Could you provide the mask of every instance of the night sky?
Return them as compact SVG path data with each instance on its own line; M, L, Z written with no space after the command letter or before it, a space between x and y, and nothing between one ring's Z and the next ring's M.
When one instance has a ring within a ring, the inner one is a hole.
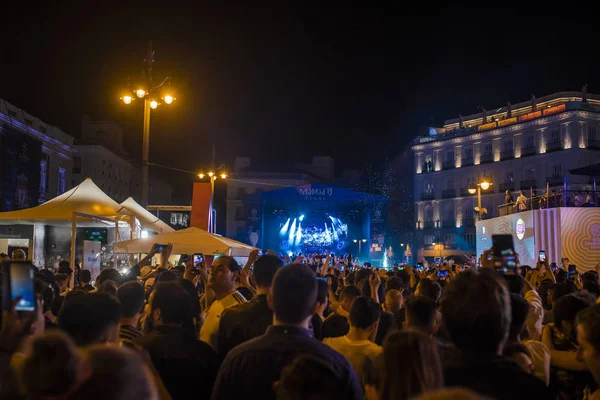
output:
M161 108L153 114L150 161L195 171L208 164L211 143L216 141L218 161L230 164L236 155L250 155L256 166L277 170L295 162L309 162L312 155L334 155L338 168L361 168L367 163L378 165L394 157L417 133L420 127L477 111L478 105L490 109L561 90L578 90L587 82L590 93L600 93L599 50L596 24L584 16L535 16L514 8L514 3L497 3L494 9L482 10L456 6L439 8L433 3L424 4L428 16L412 16L404 5L399 9L334 7L328 8L297 1L284 6L236 6L232 3L194 7L165 2L144 7L95 2L95 7L82 2L75 6L50 1L42 8L13 9L3 17L0 97L77 137L82 115L87 114L93 119L112 119L127 129L127 147L138 157L141 140L142 112L141 102L128 107L119 102L120 89L139 75L148 40L152 39L156 53L154 75L156 79L170 75L177 90L175 105Z

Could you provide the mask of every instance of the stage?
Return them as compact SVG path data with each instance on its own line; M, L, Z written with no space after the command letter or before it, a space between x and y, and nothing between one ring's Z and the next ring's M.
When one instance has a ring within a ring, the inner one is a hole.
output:
M539 251L545 249L549 263L555 262L559 266L562 258L569 258L569 264L575 264L580 272L594 269L595 265L600 262L600 208L576 207L564 207L560 208L544 209L523 212L476 222L476 240L477 256L480 257L483 251L492 247L492 234L512 234L515 248L518 254L521 265L536 266Z
M383 259L385 209L387 208L387 198L380 196L322 184L312 184L259 193L261 197L255 199L257 205L249 217L248 224L249 240L256 240L256 246L265 249L271 249L282 254L304 254L332 252L338 254L351 253L362 261L370 260L374 261Z

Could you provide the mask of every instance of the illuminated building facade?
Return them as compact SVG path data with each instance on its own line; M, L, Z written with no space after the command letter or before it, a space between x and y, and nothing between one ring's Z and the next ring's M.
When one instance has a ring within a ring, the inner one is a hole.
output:
M505 201L505 191L509 190L514 200L522 189L527 197L545 192L547 187L560 193L565 181L570 191L592 191L592 181L587 177L570 175L569 170L597 163L600 157L600 95L588 94L585 88L580 92L561 92L513 105L509 103L493 112L487 111L446 121L442 127L432 127L426 136L417 137L412 144L414 159L414 181L415 227L420 243L417 258L427 258L475 252L475 228L477 196L469 193L468 188L484 180L493 183L489 189L481 192L483 208L487 210L484 219L498 216Z

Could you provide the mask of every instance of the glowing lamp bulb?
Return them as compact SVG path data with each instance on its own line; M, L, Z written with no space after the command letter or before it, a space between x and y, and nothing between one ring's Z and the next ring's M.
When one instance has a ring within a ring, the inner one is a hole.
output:
M223 173L220 175L222 179L226 179L227 178L227 174L225 173Z
M127 95L122 98L124 103L126 104L130 104L132 101L132 97Z
M214 176L214 172L210 171L209 173L208 171L208 176L212 178Z
M469 195L470 194L472 195L475 194L477 190L474 188L468 188Z
M362 242L366 242L367 240L366 239L362 239Z
M146 94L146 91L143 89L138 89L137 91L136 89L136 94L139 98L143 98Z
M164 100L166 104L171 104L173 102L174 98L172 96L168 95L166 95L165 97L164 95Z
M358 241L355 239L352 241L355 243Z
M150 103L151 110L152 109L156 109L158 106L158 102L154 100L153 99Z
M485 190L489 189L490 185L490 183L486 181L485 181L480 184L480 185L483 190Z
M199 175L198 173L198 177L201 179L203 179L205 175L204 173L200 173Z

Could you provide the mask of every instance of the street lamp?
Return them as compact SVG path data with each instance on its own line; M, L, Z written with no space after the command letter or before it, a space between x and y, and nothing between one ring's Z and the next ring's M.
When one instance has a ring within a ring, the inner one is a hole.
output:
M364 243L368 240L363 238L364 239L353 239L353 243L358 243L359 256L361 253L361 249L362 243Z
M219 173L215 173L215 172L211 170L206 174L202 172L198 174L199 179L204 179L206 175L209 177L211 185L210 197L209 214L208 231L215 234L216 228L216 215L214 215L214 205L213 207L214 199L214 192L215 182L219 177L223 180L227 178L227 174L224 170ZM224 167L224 165L221 165L220 169Z
M488 190L493 183L492 183L485 180L475 185L469 186L468 191L471 195L477 193L477 206L475 209L478 214L478 220L482 221L482 215L484 212L487 213L487 209L481 207L481 190Z
M152 79L152 71L153 57L152 42L149 42L148 51L145 61L146 64L144 72L144 84L136 87L135 90L127 90L144 101L143 135L142 154L142 199L141 203L143 207L147 207L148 203L148 182L150 123L150 118L151 110L156 110L160 104L159 100L162 99L166 105L172 104L175 98L170 87L171 78L167 77L158 86L153 86ZM120 98L126 105L130 105L135 98L128 93ZM168 82L168 85L164 85Z

